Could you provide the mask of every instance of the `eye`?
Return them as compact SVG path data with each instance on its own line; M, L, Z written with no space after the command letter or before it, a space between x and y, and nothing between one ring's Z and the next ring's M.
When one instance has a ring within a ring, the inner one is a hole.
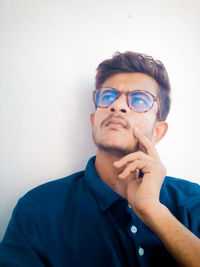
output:
M134 93L130 95L129 102L130 106L136 111L139 112L143 112L148 110L152 106L153 100L151 96L146 93L140 92L134 92Z
M103 92L102 90L100 97L99 104L105 107L105 106L109 106L110 105L116 100L117 96L117 92L114 90L104 90Z
M145 99L138 97L136 97L132 99L132 103L135 105L146 105L147 103L146 104Z
M114 101L115 97L111 94L109 93L105 93L106 94L103 94L101 99L103 100L101 101Z

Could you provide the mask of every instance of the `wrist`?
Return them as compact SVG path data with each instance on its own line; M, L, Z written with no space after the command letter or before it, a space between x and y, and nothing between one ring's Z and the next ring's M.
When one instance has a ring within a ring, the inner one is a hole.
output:
M143 222L150 228L153 230L156 230L158 226L159 225L171 214L167 207L162 204L163 203L157 202L155 203L153 203L147 207L142 210L143 211L138 212L138 215Z

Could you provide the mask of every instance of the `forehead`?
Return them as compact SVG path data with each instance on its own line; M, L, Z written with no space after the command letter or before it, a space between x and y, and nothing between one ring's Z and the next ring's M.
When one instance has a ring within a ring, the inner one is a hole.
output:
M111 87L117 89L117 90L127 92L125 91L143 90L148 91L153 94L156 95L159 87L156 81L150 76L146 74L140 73L119 73L111 76L106 79L102 85L102 87Z

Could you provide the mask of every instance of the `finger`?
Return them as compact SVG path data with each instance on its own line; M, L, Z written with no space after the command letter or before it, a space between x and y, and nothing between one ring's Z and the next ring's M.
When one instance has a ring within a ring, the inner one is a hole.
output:
M144 146L146 150L148 155L157 160L160 160L160 158L154 146L147 136L146 136L143 134L142 133L138 128L139 127L134 127L133 129L133 133L134 137L138 139L139 143L143 145Z
M149 161L147 161L135 160L133 163L128 165L123 171L123 172L118 175L118 177L122 179L126 179L130 174L134 172L138 169L140 169L144 171L145 172L144 168L145 169L147 170L145 171L149 171L146 169L150 167L149 165Z
M141 151L137 151L139 152L136 152L129 154L125 156L119 160L114 162L113 165L118 168L122 167L123 166L136 160L139 160L154 161L154 159L148 155Z

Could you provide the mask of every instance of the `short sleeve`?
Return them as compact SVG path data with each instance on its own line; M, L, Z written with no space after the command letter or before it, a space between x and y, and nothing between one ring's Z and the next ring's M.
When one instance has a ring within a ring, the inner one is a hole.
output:
M7 228L6 232L2 241L0 244L0 267L22 267L26 266L30 267L34 266L35 267L49 266L45 259L43 255L43 249L40 243L39 237L36 228L23 199L20 199L17 204L14 210L10 221Z

